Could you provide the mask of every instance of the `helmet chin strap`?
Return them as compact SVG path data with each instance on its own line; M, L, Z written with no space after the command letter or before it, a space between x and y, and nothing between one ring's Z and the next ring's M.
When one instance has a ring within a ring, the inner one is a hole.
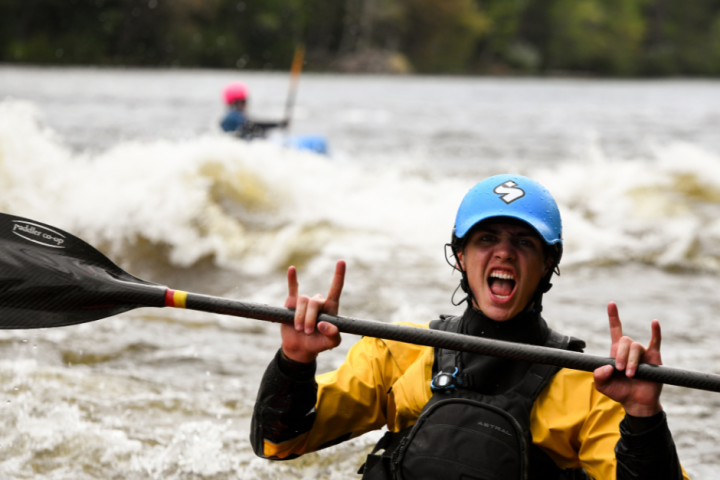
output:
M549 291L552 287L552 283L550 283L551 278L554 272L554 269L551 269L541 280L533 297L524 311L532 310L539 314L541 313L543 309L542 300L545 293Z
M553 264L544 276L539 283L533 298L526 308L525 311L532 309L536 311L538 314L542 312L543 308L542 301L543 295L549 291L552 287L551 279L553 274L560 275L559 265L563 252L562 244L557 244L552 247L553 251L550 255L553 260Z
M458 256L458 251L462 249L461 241L455 236L453 228L453 232L451 242L445 245L446 249L445 256L447 263L455 270L459 271L461 274L461 279L459 284L454 291L451 297L451 303L456 306L458 306L465 302L472 306L473 304L473 299L472 290L470 289L467 275ZM456 303L454 299L459 288L467 295L457 303ZM455 264L451 263L450 259L447 254L447 248L449 247L455 260Z
M465 270L461 267L458 269L461 273L462 277L458 286L455 291L457 293L457 288L461 288L466 294L465 298L460 301L461 302L456 303L453 301L453 304L457 306L465 302L472 306L474 298L472 291L469 284ZM454 300L454 294L453 293L453 299L450 301Z

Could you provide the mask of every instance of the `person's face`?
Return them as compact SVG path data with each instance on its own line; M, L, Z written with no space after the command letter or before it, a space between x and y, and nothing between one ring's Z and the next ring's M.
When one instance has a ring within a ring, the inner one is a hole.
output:
M552 266L552 259L545 259L543 248L543 241L531 227L522 223L489 220L480 224L472 230L462 252L458 254L458 259L467 274L469 285L474 297L475 307L479 309L487 316L496 321L509 320L525 309L535 293L540 281Z

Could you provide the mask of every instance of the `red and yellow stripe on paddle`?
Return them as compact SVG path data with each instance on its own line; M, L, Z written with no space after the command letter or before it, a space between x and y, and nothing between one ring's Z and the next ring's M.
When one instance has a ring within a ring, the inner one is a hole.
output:
M186 308L186 301L188 293L184 291L173 290L171 289L167 289L165 295L165 307L182 308Z

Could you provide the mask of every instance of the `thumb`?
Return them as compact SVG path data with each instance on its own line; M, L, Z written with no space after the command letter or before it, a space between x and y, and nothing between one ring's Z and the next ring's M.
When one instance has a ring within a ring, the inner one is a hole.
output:
M336 326L324 321L319 323L317 327L320 331L325 337L329 337L337 335L339 332L339 330Z
M597 386L601 387L605 385L609 381L613 374L614 368L610 365L606 365L596 369L593 373L594 379Z

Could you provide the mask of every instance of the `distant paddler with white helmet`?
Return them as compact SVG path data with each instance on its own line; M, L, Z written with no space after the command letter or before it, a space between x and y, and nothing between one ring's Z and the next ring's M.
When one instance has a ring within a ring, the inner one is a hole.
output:
M661 365L659 322L651 322L652 337L647 347L623 335L617 306L611 302L608 306L611 345L610 355L623 375L614 375L610 365L588 373L528 362L365 337L351 348L344 363L335 371L315 376L317 355L340 344L340 333L333 324L317 321L318 313L338 314L346 263L338 262L327 298L299 295L296 268L289 268L286 307L295 309L295 324L281 326L282 346L263 377L253 416L251 443L257 456L283 461L386 427L387 431L360 469L364 479L477 479L481 480L552 479L685 479L660 400L662 385L633 378L640 362ZM551 194L536 181L519 175L499 175L482 180L467 193L458 210L450 245L467 306L462 316L443 316L428 324L408 324L422 328L559 349L583 351L584 341L551 330L541 314L543 295L549 291L564 251L560 212Z

